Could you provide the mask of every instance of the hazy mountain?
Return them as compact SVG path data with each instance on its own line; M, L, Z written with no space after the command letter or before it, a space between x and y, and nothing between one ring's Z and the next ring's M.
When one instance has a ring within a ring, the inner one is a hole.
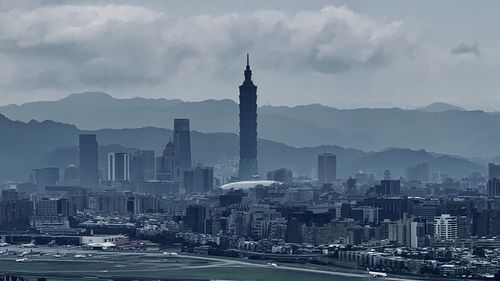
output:
M38 162L41 159L50 151L58 148L68 146L78 142L77 138L79 131L75 126L49 121L40 122L32 121L25 123L17 121L12 121L0 114L0 178L4 179L11 178L17 178L28 175L26 173L33 168L37 168Z
M259 137L299 147L309 147L330 144L370 151L383 149L387 147L406 147L416 150L420 149L470 157L489 157L500 153L500 115L481 111L471 111L459 110L454 106L439 104L430 105L426 110L405 110L397 108L361 109L338 109L317 104L292 107L278 106L263 106L258 109ZM80 128L89 129L114 128L137 128L151 126L162 128L172 128L173 118L191 118L191 129L208 133L219 132L238 133L238 106L233 100L209 100L198 102L184 102L177 100L135 98L131 99L116 99L102 93L84 93L71 95L61 100L48 102L38 102L0 107L0 112L12 119L26 122L32 119L41 120L47 119L74 124Z
M417 108L417 110L425 112L442 112L455 110L460 111L465 111L465 109L461 107L450 104L445 103L441 102L436 102L434 103L433 103L423 107Z
M389 149L384 151L367 153L356 149L349 149L338 146L327 145L314 147L298 148L273 141L259 139L258 147L259 153L259 166L262 174L269 170L282 167L290 168L299 174L311 175L312 169L316 169L318 153L331 152L337 154L339 174L343 176L348 176L358 170L363 170L378 173L382 170L388 168L393 170L393 176L403 176L402 167L419 163L425 161L429 162L443 172L453 176L459 176L475 171L484 172L485 167L464 159L428 153L424 151L414 151L406 149ZM50 121L39 122L33 121L26 123L10 120L0 114L0 131L2 135L0 139L0 179L26 179L29 171L33 168L52 166L64 167L78 162L77 154L78 134L89 131L82 131L74 126ZM96 131L101 153L101 163L105 163L104 158L107 152L116 151L131 151L135 148L146 149L153 149L159 154L172 134L172 130L160 128L146 127L134 129L105 129ZM236 160L238 156L238 135L230 133L202 133L194 131L192 135L193 164L200 163L211 165L226 160Z
M389 169L392 176L397 177L404 176L406 167L425 162L429 163L433 171L438 171L451 176L462 177L467 175L474 171L480 172L484 174L486 170L485 166L473 162L465 159L453 156L430 153L423 150L414 151L416 150L392 148L393 149L387 149L380 152L372 153L351 163L352 167L357 169L370 171L380 175L384 172L385 169Z
M151 121L148 125L154 125L154 119L162 115L164 110L168 108L183 103L179 100L153 99L138 98L126 99L116 99L107 94L100 92L87 92L78 94L72 94L62 99L55 101L48 101L32 102L19 105L11 105L0 107L0 112L11 119L26 122L33 119L40 121L47 120L53 120L66 123L74 124L81 128L87 129L106 128L143 127L145 121ZM164 126L171 124L161 124Z

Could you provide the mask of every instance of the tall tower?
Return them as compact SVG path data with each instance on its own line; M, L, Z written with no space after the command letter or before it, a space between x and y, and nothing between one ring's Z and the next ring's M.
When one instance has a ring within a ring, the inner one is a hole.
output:
M174 171L175 173L174 178L176 182L182 182L182 179L184 171L190 170L192 166L191 159L191 151L190 132L190 128L189 119L174 119L174 142Z
M170 140L167 144L160 159L158 167L158 173L157 175L158 179L163 180L173 181L174 179L174 144L171 139Z
M332 183L336 181L337 177L337 158L335 154L329 153L318 154L318 184Z
M254 178L259 176L258 170L257 155L257 87L253 82L251 78L252 74L249 64L249 56L247 53L247 64L244 73L245 79L240 87L239 85L239 97L240 103L239 107L240 111L239 115L240 121L240 149L239 172L239 180L246 180Z
M79 137L79 158L80 180L80 184L85 187L94 187L99 184L98 161L98 144L95 134L80 134Z

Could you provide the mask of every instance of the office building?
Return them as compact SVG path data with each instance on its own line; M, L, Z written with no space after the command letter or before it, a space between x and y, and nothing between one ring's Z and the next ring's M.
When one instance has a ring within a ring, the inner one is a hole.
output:
M351 195L357 194L356 179L350 177L346 182L346 194Z
M64 183L68 185L77 185L79 182L79 169L73 165L70 165L64 169Z
M10 228L23 229L29 227L30 221L30 217L32 216L33 208L33 203L28 200L0 200L0 227L4 230Z
M125 153L108 153L108 164L107 169L108 175L107 179L112 182L119 181L130 181L130 163L129 154Z
M186 212L184 219L184 223L185 229L194 233L206 233L206 227L207 209L205 206L199 205L192 205L187 207Z
M400 195L400 180L381 180L379 185L375 185L375 193L379 196L389 196Z
M97 186L99 182L98 161L98 144L95 134L81 134L79 137L79 158L80 180L80 184L85 187L92 187Z
M426 225L425 221L421 220L411 220L413 221L408 221L406 224L406 229L405 233L406 239L406 246L408 246L412 248L418 248L426 246L427 243L426 238Z
M154 180L156 179L155 172L155 154L153 150L138 150L131 155L130 162L130 178L132 182L141 182Z
M470 238L471 234L471 220L466 216L458 216L457 219L457 238L460 239L466 239Z
M257 157L257 87L252 80L252 72L249 65L249 58L247 53L247 64L244 73L245 80L242 85L239 86L239 105L240 133L239 131L240 139L240 150L239 169L238 176L240 180L247 180L259 177Z
M487 188L488 196L491 197L495 197L500 196L500 179L495 177L491 178L487 181Z
M165 147L161 156L157 158L157 172L156 176L157 180L164 181L173 181L174 179L174 144L171 139Z
M184 171L184 182L183 180L185 192L189 194L194 193L198 193L198 194L210 192L214 188L213 181L214 183L213 172L213 167L200 167L198 166L191 170Z
M324 153L319 155L318 156L318 183L321 184L329 183L333 183L336 181L337 177L337 158L335 154L329 153Z
M405 213L410 215L413 209L414 201L408 198L393 198L381 197L377 198L373 197L364 200L359 204L365 206L370 206L379 208L379 220L389 219L394 220L400 219L404 217Z
M52 185L56 185L59 181L59 168L55 167L51 167L47 168L35 169L33 170L34 178L34 185L35 183L38 189L42 189L46 186Z
M174 181L182 182L183 173L191 168L192 165L191 160L191 151L190 130L190 126L189 119L174 119L174 134L173 138L174 150Z
M379 218L379 213L380 209L376 207L366 206L357 206L359 207L352 208L351 211L351 217L355 219L357 221L368 223L374 223L378 222Z
M499 178L500 180L500 164L490 163L488 165L488 179L497 178Z

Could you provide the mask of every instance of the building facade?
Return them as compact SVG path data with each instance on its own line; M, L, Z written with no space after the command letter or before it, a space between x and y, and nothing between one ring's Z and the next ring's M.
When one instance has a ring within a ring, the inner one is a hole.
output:
M189 119L174 119L174 131L173 135L174 153L174 181L182 182L183 173L191 168L192 164L191 159L191 152L190 129L190 123Z
M257 87L252 80L252 72L249 65L249 58L247 53L247 62L246 69L244 73L245 79L243 83L239 88L239 97L240 103L239 107L240 131L240 151L239 170L238 175L240 180L248 180L254 178L258 178L257 145Z
M329 153L325 153L318 155L318 184L332 183L336 181L337 177L337 158L335 154Z
M113 182L118 181L130 181L130 163L129 154L125 153L108 153L108 180Z
M98 185L99 181L98 162L98 144L95 134L81 134L79 137L79 158L80 180L80 184L86 187L90 187Z

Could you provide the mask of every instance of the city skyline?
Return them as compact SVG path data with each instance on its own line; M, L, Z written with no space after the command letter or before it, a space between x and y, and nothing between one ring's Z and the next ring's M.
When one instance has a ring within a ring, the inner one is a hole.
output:
M493 92L499 88L496 49L498 41L492 34L492 27L498 25L495 14L500 8L500 4L489 2L478 3L442 1L438 3L427 1L401 3L383 1L377 5L360 1L310 1L306 3L277 1L240 4L216 1L211 8L197 6L194 1L186 1L181 4L171 1L122 2L118 5L106 0L79 4L72 1L63 1L53 4L37 1L9 1L3 3L2 32L0 59L6 67L0 73L0 90L3 104L42 100L55 100L73 92L104 91L118 97L181 98L188 101L196 100L234 98L233 80L237 79L242 54L253 53L253 65L258 68L263 96L259 104L290 105L318 103L341 108L372 107L393 107L412 108L439 101L473 109L499 110L500 101ZM108 40L124 43L130 40L135 44L123 44L122 52L113 51ZM201 36L211 29L217 31L213 37ZM244 32L249 25L256 28L253 34ZM267 49L262 43L267 41L276 47ZM40 33L28 31L41 26ZM437 12L448 9L447 13Z
M0 2L0 85L3 102L33 100L25 104L0 106L0 281L111 280L142 280L323 281L383 279L392 280L500 280L500 111L470 110L474 107L500 109L500 98L495 93L500 87L496 33L500 3L482 2L421 1L259 0L247 2L216 0L205 6L199 0L89 1L8 0Z

